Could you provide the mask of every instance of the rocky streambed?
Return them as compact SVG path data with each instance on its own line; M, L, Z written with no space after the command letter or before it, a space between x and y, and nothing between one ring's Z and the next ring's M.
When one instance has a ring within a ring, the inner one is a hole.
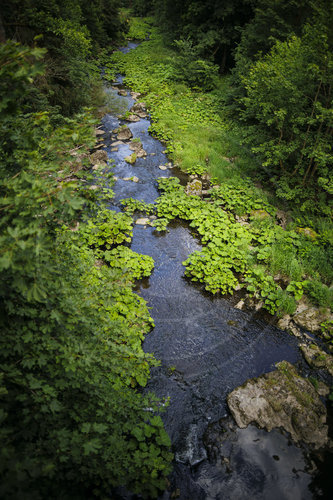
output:
M131 249L154 258L155 268L151 277L138 285L138 293L148 301L156 327L145 339L144 348L161 360L161 366L152 370L148 389L170 402L162 416L171 439L175 456L174 470L168 490L160 498L201 499L307 499L325 496L329 491L329 476L325 477L325 462L330 456L327 450L329 443L326 409L323 399L331 380L325 366L309 366L298 345L299 339L265 321L261 313L254 310L234 308L231 301L207 294L184 278L183 262L190 253L201 248L199 242L186 225L179 222L170 223L169 232L157 232L151 225L151 217L137 214ZM105 115L101 123L99 155L114 160L115 196L110 202L110 209L121 210L121 199L131 197L151 204L158 196L156 178L178 175L183 183L189 181L169 161L160 142L149 135L149 116L139 95L124 88L120 76L118 82L107 90L114 112ZM133 498L128 492L118 492L119 498ZM314 375L317 381L314 385L308 380ZM125 120L116 117L127 112ZM136 45L130 44L127 51Z

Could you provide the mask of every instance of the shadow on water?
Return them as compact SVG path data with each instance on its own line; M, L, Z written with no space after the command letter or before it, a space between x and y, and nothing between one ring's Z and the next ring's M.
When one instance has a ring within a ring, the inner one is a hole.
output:
M184 224L172 223L168 232L158 233L150 226L135 226L131 248L137 252L152 256L155 261L155 268L150 278L138 285L138 293L147 300L156 326L143 343L145 351L154 353L161 362L161 366L152 370L148 390L154 391L159 397L170 397L170 403L162 417L173 444L175 464L170 490L165 492L161 498L200 499L303 499L314 498L309 489L312 477L307 471L308 459L302 449L292 444L287 437L277 430L269 433L251 426L246 429L237 429L228 418L226 398L229 392L250 378L272 370L275 363L284 360L294 363L302 363L296 339L258 318L252 313L235 309L228 300L210 296L184 278L183 262L191 252L200 249L199 243ZM149 118L127 124L135 137L139 137L147 154L146 158L138 159L134 165L127 164L123 158L131 153L127 143L119 146L117 152L110 149L110 132L124 122L109 113L103 119L108 156L115 161L114 173L118 180L113 188L115 195L111 207L119 210L121 198L131 197L150 203L158 197L156 178L175 175L175 169L160 170L159 166L168 163L163 144L149 135ZM130 109L134 102L128 91L126 96L119 96L116 89L107 89L116 109ZM140 179L138 183L122 180L135 175ZM137 498L124 492L119 498ZM130 44L123 52L130 50L137 44ZM118 85L124 82L120 76Z

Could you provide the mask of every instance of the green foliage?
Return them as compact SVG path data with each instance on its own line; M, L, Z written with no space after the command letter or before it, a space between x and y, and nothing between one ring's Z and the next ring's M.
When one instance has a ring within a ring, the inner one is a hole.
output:
M111 210L104 209L97 212L95 216L89 218L85 224L80 225L78 232L79 236L85 241L87 245L97 248L103 248L110 249L113 245L117 245L126 242L130 242L132 237L133 222L131 217L122 213L117 213Z
M111 250L106 250L103 254L103 259L109 264L111 268L116 268L123 271L128 271L133 279L139 279L143 277L148 277L151 273L154 267L154 261L151 256L143 255L139 254L124 246L118 246Z
M156 231L166 231L167 229L168 223L169 225L170 220L166 218L157 218L159 219L155 219L152 223L153 228L154 227Z
M128 20L129 24L129 30L126 36L130 39L141 41L145 40L149 35L152 20L149 18L132 17Z
M145 301L133 293L130 276L146 275L152 267L151 258L131 254L128 249L118 251L118 258L126 262L130 272L125 274L115 266L99 265L96 259L105 248L131 239L132 219L127 215L107 211L91 189L92 176L85 169L90 149L95 145L94 128L96 124L88 110L56 127L47 112L32 113L28 106L33 78L42 74L39 62L43 52L8 42L0 47L0 67L3 96L1 111L0 142L1 163L0 192L1 217L0 222L0 324L2 333L0 341L1 403L0 497L5 498L106 498L113 486L125 485L132 491L149 498L157 497L159 489L164 489L171 459L170 442L158 413L159 405L154 395L143 395L140 388L146 385L150 367L158 363L142 350L141 341L153 325ZM96 200L100 209L95 213Z
M95 53L100 46L109 46L114 40L119 40L121 25L118 15L116 0L71 0L67 2L52 0L48 2L41 0L23 2L3 0L2 5L2 12L7 38L11 37L29 45L37 44L47 50L44 60L46 68L44 75L37 80L28 101L35 111L47 109L57 114L57 119L61 120L59 109L63 115L69 116L74 112L78 112L83 105L91 105L94 101L99 84L99 69L92 59L93 49Z
M323 307L327 307L333 310L333 289L325 285L318 281L312 280L306 280L303 284L306 293L310 298L313 303L319 306Z
M126 199L122 199L121 202L126 212L127 213L131 215L136 211L140 212L144 212L148 214L152 214L155 210L155 206L153 204L149 204L132 198L128 198Z
M278 312L288 312L289 314L295 311L296 307L296 302L292 303L289 297L290 307L288 303L289 307L283 311L283 292L281 288L274 280L272 276L268 275L263 267L256 267L253 268L245 274L245 281L247 284L246 288L250 295L251 296L263 301L263 307L269 311L272 315Z
M333 75L333 66L328 37L322 27L314 25L305 27L303 38L292 37L288 42L277 42L270 53L252 66L248 74L242 79L247 94L242 100L244 107L240 117L248 124L248 140L252 145L252 151L261 156L264 166L277 186L277 195L288 200L299 199L303 201L302 210L306 211L315 209L312 200L316 193L320 193L318 201L320 210L329 215L331 208L329 197L332 181L329 166L332 162L330 139L332 109L329 94L330 85Z

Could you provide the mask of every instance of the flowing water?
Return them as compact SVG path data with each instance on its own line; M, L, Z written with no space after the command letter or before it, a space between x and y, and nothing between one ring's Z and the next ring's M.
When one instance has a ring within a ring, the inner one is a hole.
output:
M293 445L287 436L277 430L270 433L252 426L245 429L237 429L228 413L226 398L228 393L248 379L272 370L275 363L284 360L294 363L302 363L296 339L264 321L258 314L235 309L229 300L213 297L184 278L183 262L191 252L200 248L200 243L185 224L173 222L166 233L158 233L152 227L135 225L131 249L154 258L155 268L151 276L138 285L138 293L147 301L156 325L144 342L145 352L153 352L161 362L161 366L153 369L148 389L153 391L160 397L170 397L170 403L162 417L172 441L175 460L170 489L162 495L163 499L176 498L192 500L201 499L309 499L314 497L308 488L313 478L307 471L308 459L302 449ZM151 203L158 197L156 178L180 174L174 167L163 171L158 167L168 162L162 143L148 135L149 119L127 124L135 137L140 137L147 159L138 159L133 167L123 159L132 153L127 144L120 145L117 151L111 151L111 131L123 123L114 115L108 114L103 117L103 128L106 132L104 141L108 155L115 162L114 173L118 180L114 186L115 196L109 208L120 210L120 199L130 197ZM117 90L108 88L109 99L117 113L128 110L135 102L128 92L126 97L118 96ZM140 182L124 181L124 177L138 176ZM125 492L121 498L136 498ZM122 88L122 78L118 77L118 87ZM136 45L130 44L126 51Z

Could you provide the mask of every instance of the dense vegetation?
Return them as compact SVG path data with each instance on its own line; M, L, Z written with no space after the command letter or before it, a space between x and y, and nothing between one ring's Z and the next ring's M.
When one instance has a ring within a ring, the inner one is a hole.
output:
M96 64L91 61L92 49L119 36L103 11L113 8L114 2L30 2L3 3L4 39L0 47L0 144L1 166L0 195L1 218L0 223L1 317L0 382L1 406L0 496L5 499L84 498L106 497L114 486L123 485L146 496L155 496L158 488L163 490L171 456L169 452L170 442L158 413L160 403L150 394L143 395L140 388L146 385L150 367L157 363L152 356L143 353L141 340L153 325L144 301L133 292L133 280L149 275L153 267L152 258L134 253L126 245L131 239L133 221L130 217L104 209L103 179L110 184L106 171L101 179L91 177L89 155L96 142L95 129L98 120L83 104L92 103L92 91L97 89ZM33 42L33 37L40 33L45 36Z
M258 169L263 168L259 155L254 155L241 127L242 123L234 118L234 111L221 98L222 92L229 92L228 84L230 79L211 79L207 88L210 73L200 74L203 88L190 86L185 71L181 74L179 68L186 63L178 45L173 48L167 45L161 31L155 28L153 18L137 19L131 25L131 37L144 40L150 31L150 39L128 54L114 53L109 62L110 68L117 68L126 75L125 83L136 91L141 92L152 116L151 133L165 142L168 154L183 170L199 178L208 171L212 177L210 185L217 184L206 193L204 201L198 196L186 196L183 188L174 180L165 183L162 179L160 186L165 193L158 199L155 207L135 206L134 200L124 200L125 206L131 210L155 210L159 218L153 223L157 230L165 230L170 220L178 218L187 220L200 236L205 249L190 256L185 263L186 273L191 279L204 283L206 289L213 293L231 293L242 288L272 314L294 314L299 300L304 296L316 306L331 309L333 304L332 279L332 228L329 198L313 183L308 189L301 185L302 191L289 207L289 214L285 210L289 205L259 187L255 187L253 177ZM323 320L323 327L326 337L331 325ZM259 127L246 125L246 130L259 131ZM258 85L265 83L257 74ZM267 94L263 92L264 96L276 96L278 92ZM272 149L267 151L273 157L274 149L272 142ZM328 166L322 170L330 175ZM260 64L268 68L263 58ZM280 183L284 179L280 172ZM189 64L190 72L194 68ZM277 188L274 194L280 194Z
M179 64L174 65L173 78L184 82L192 88L197 87L204 90L215 89L225 113L232 117L241 127L242 140L256 156L260 179L271 183L279 197L301 206L303 211L329 215L332 208L332 92L333 70L332 54L333 44L333 5L329 0L315 2L311 0L277 1L270 0L208 1L179 1L157 0L150 2L135 0L134 6L138 12L150 11L156 15L167 42L177 50ZM215 75L232 71L221 87Z

